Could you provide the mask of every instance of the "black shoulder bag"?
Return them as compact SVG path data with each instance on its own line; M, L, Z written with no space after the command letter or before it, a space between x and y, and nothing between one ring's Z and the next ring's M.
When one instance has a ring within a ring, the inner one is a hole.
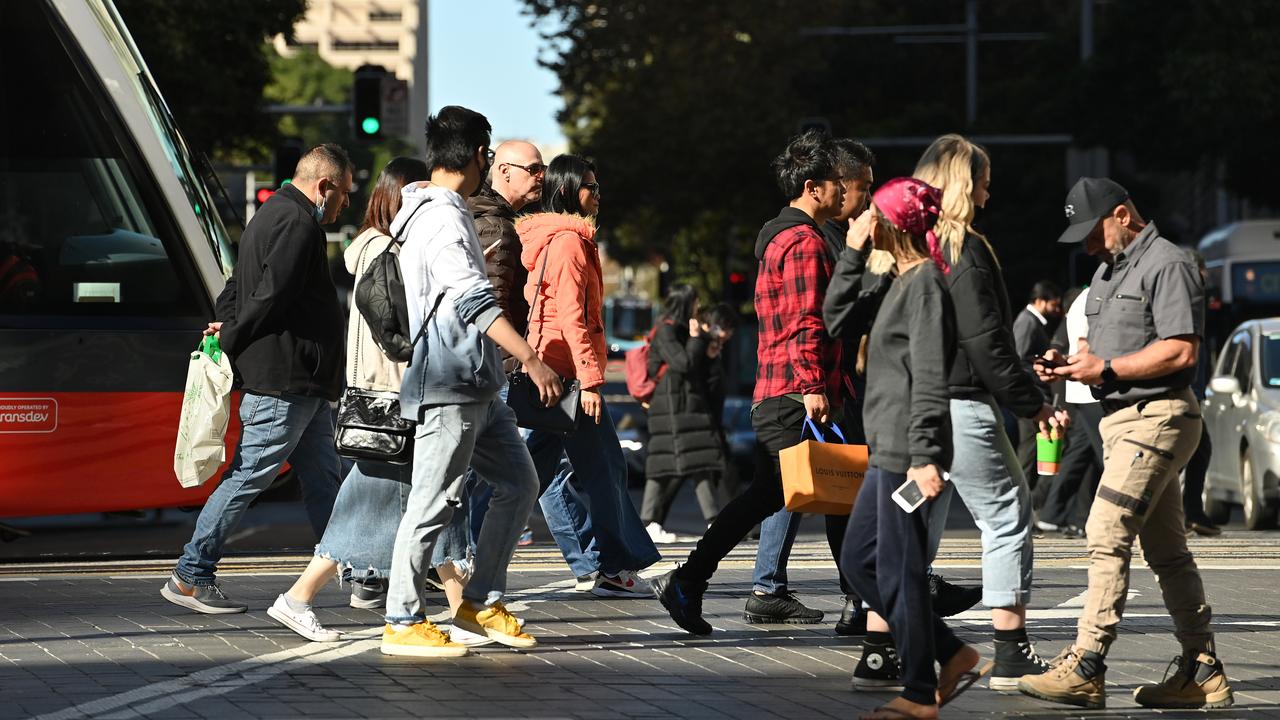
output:
M569 433L575 429L580 410L581 385L577 379L562 378L563 392L558 402L549 407L543 405L538 388L525 372L518 370L508 375L509 390L507 402L515 414L518 426L527 429L563 433ZM525 337L527 341L545 274L551 247L548 243L530 311Z

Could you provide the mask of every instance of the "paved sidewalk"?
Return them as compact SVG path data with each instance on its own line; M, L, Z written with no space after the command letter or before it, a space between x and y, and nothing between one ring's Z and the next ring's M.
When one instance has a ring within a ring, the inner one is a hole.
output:
M530 652L486 647L461 660L420 661L383 657L378 651L379 615L346 607L346 594L331 587L319 596L318 613L324 623L351 634L341 643L308 643L269 619L264 611L303 566L306 558L232 559L221 574L227 592L252 606L245 615L200 616L170 605L158 595L167 568L153 563L77 566L0 566L0 718L162 718L395 717L659 718L855 717L890 698L849 691L848 679L859 653L858 641L834 637L832 625L841 605L824 542L798 544L792 565L792 584L806 602L829 612L828 621L814 626L751 626L740 620L754 548L744 545L724 564L707 597L707 613L717 632L707 639L694 639L675 628L656 601L601 599L578 593L553 547L539 546L519 552L509 606L526 619L541 644ZM1217 541L1196 543L1215 611L1220 650L1236 691L1237 707L1207 714L1227 718L1280 717L1280 681L1276 659L1280 638L1280 550L1272 537L1241 533ZM1109 710L1083 712L976 687L943 712L947 718L1204 717L1206 713L1156 713L1136 708L1130 700L1133 687L1158 680L1177 649L1151 572L1138 568L1120 639L1108 660ZM1038 543L1037 587L1030 628L1043 654L1053 655L1072 638L1084 580L1082 542ZM976 542L947 541L940 570L955 582L977 582ZM983 611L971 611L954 620L962 635L990 655ZM665 547L668 558L682 558L689 546Z

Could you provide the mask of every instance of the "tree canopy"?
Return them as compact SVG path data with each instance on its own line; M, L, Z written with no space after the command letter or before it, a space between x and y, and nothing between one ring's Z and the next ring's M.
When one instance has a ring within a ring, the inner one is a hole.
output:
M546 40L544 63L558 75L565 107L559 118L574 150L596 160L605 191L601 217L616 255L632 259L657 255L670 260L679 277L718 295L725 272L754 269L750 248L757 229L785 202L773 185L769 163L805 118L825 117L835 134L873 139L878 181L911 172L923 146L908 138L958 132L974 135L1068 134L1076 147L1104 146L1111 151L1113 175L1149 196L1151 207L1167 208L1175 199L1161 190L1171 171L1193 173L1219 166L1230 188L1262 202L1280 192L1260 174L1280 156L1280 142L1270 130L1280 126L1280 48L1271 40L1280 28L1280 5L1262 0L1220 0L1172 4L1154 0L1096 3L1093 56L1082 61L1080 2L984 0L978 4L980 32L990 34L978 46L977 118L968 123L965 111L965 45L961 43L966 4L915 0L816 0L801 5L783 0L738 0L732 3L668 3L651 0L524 0L526 10ZM1068 250L1051 243L1062 229L1061 201L1071 180L1066 145L1023 141L989 145L993 163L993 203L977 220L1001 255L1015 298L1040 277L1067 279ZM813 28L896 25L954 25L951 32L901 31L894 34L821 34ZM1187 221L1187 235L1206 229Z
M212 5L194 0L116 0L117 6L192 150L212 156L243 151L262 159L276 136L275 119L261 112L265 89L272 78L270 58L276 53L263 43L278 34L291 35L294 24L303 16L307 0L229 0Z

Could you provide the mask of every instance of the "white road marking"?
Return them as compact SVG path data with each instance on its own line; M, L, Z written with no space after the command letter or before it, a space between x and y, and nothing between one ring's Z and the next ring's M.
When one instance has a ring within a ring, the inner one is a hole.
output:
M1050 609L1040 609L1028 608L1027 613L1027 621L1040 620L1071 620L1078 619L1087 599L1088 591L1086 590L1073 597L1061 603ZM950 617L949 620L981 624L990 622L990 611L986 608L962 612ZM1126 613L1124 618L1159 617L1165 617L1165 614L1154 614ZM1130 589L1128 595L1129 600L1140 596L1140 592Z
M224 694L243 687L256 684L287 671L301 670L304 666L317 665L377 649L381 642L382 627L378 627L344 634L344 640L337 643L308 643L292 648L205 669L180 678L155 683L37 716L32 720L71 720L84 717L136 717L135 713L147 715L154 714L207 697ZM546 602L551 594L573 585L575 581L570 579L509 593L513 605Z

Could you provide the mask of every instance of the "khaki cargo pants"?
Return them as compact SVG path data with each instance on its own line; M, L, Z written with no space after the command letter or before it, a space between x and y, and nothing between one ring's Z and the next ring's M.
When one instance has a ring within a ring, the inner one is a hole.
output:
M1185 651L1212 650L1213 638L1209 628L1211 614L1200 575L1187 543L1179 475L1198 445L1202 424L1200 405L1188 389L1161 398L1138 403L1108 415L1099 425L1104 444L1104 470L1086 525L1089 554L1088 597L1078 625L1077 646L1106 655L1124 611L1130 580L1130 565L1134 540L1140 538L1145 560L1157 577L1165 605L1175 624L1175 633Z

